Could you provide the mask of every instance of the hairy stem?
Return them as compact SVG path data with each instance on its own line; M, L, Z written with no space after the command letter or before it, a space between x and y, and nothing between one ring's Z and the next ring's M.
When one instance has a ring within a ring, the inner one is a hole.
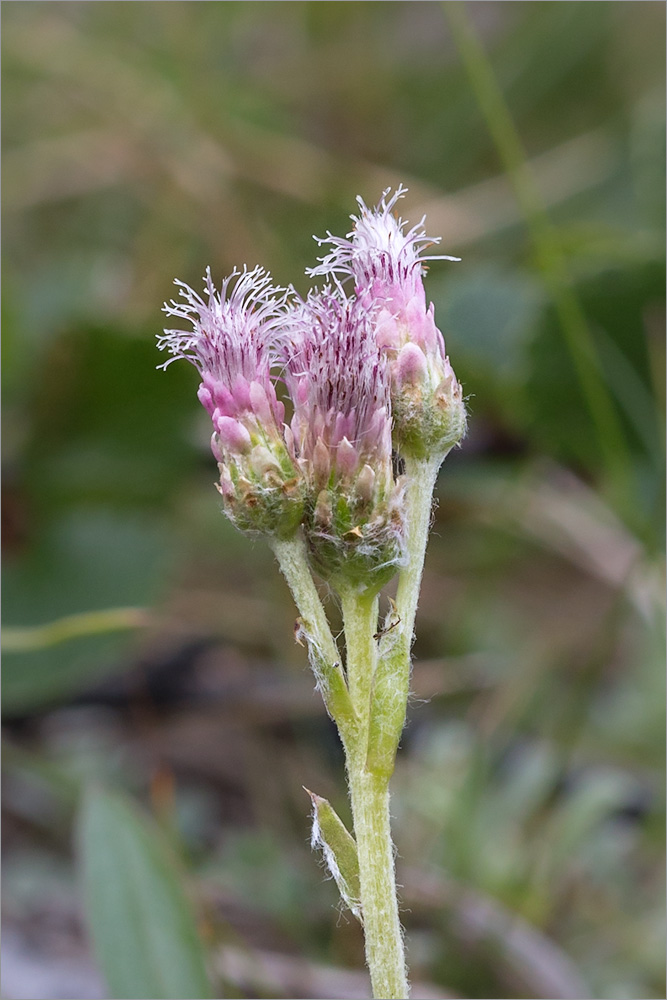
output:
M308 642L311 662L329 710L338 725L345 749L359 868L359 895L364 927L366 957L375 998L386 1000L406 1000L409 994L395 880L394 853L391 839L388 784L405 718L410 674L410 653L430 520L433 489L441 460L406 460L407 558L400 575L396 602L398 622L381 640L378 657L377 627L378 599L349 590L341 594L345 632L347 681L341 671L338 651L308 566L305 545L301 536L272 545L301 614L300 630Z
M410 653L431 515L433 490L442 458L406 461L407 557L399 579L396 604L398 621L382 639L379 660L373 633L377 615L377 602L354 605L352 597L343 600L350 688L361 727L361 739L348 754L349 781L359 862L361 905L364 922L366 955L375 998L406 998L409 992L396 891L393 849L391 838L388 782L393 771L396 752L405 720L410 677Z
M390 826L388 779L368 772L366 765L369 725L378 647L374 635L377 627L378 597L369 597L347 592L342 595L342 602L346 642L348 683L356 714L360 723L358 737L346 748L348 773L359 866L360 900L364 926L366 957L371 977L374 997L404 1000L408 995L403 942L399 917Z
M396 752L404 724L409 690L411 659L410 655L431 515L433 490L443 457L436 459L406 459L406 478L408 483L406 498L406 527L407 545L406 562L400 573L396 602L397 619L381 641L379 662L376 670L369 730L367 765L369 771L388 778L393 771Z
M349 782L359 863L361 906L364 926L366 958L370 973L374 997L386 1000L406 1000L409 990L405 967L404 949L397 902L393 850L390 829L388 780L369 773L361 760L348 761Z
M371 694L377 656L377 649L374 635L377 629L378 613L378 600L376 596L372 597L361 596L349 591L341 594L347 656L346 663L348 685L354 708L362 729L366 729L370 712Z
M310 662L328 711L336 723L345 746L352 737L358 725L352 701L341 666L340 656L309 567L303 537L299 534L288 540L273 539L272 547L284 576L290 588L301 617L297 627L297 638L303 637L307 641Z
M413 634L431 518L433 493L439 469L445 456L440 458L423 460L405 459L405 472L408 483L406 500L407 504L407 561L400 574L396 601L398 612L411 646Z

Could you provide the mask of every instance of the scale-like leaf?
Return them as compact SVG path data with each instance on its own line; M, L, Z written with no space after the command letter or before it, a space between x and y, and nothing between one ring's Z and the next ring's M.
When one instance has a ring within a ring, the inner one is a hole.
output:
M334 810L329 801L307 790L313 805L313 821L311 843L313 848L319 847L322 851L328 868L338 887L344 904L349 908L359 921L363 923L360 899L360 882L358 852L356 842Z

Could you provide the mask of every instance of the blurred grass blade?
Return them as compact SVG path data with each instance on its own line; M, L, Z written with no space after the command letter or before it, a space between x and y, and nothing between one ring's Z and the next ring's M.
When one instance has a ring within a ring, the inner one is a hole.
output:
M4 564L3 623L3 715L7 717L65 700L99 682L103 676L127 670L134 661L132 651L137 630L150 624L152 606L159 600L169 582L169 570L176 556L164 518L123 507L72 504L68 506L52 501L56 510L50 520L33 524L28 544L8 553Z
M147 625L148 615L144 609L128 607L126 608L111 608L69 615L45 624L26 627L7 627L3 629L2 645L5 652L19 652L47 648L72 639L80 637L141 627Z
M481 112L512 186L532 239L540 269L550 293L579 382L598 436L600 448L609 469L621 482L628 465L628 451L626 438L603 374L596 343L579 300L572 287L561 245L545 207L512 116L490 61L480 41L462 0L445 0L442 4L455 43Z
M141 998L176 998L186 1000L211 997L211 989L205 969L203 947L198 935L194 917L178 873L159 832L124 796L93 787L85 794L79 827L79 838L86 912L96 955L112 996L121 1000Z

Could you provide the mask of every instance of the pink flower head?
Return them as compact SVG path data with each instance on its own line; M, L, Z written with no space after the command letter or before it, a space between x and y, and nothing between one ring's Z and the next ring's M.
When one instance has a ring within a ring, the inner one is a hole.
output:
M444 454L454 440L458 442L465 429L465 414L461 391L446 355L444 340L435 323L433 304L427 305L423 280L426 262L433 260L456 260L460 258L425 253L440 239L427 237L423 221L406 231L406 223L392 211L407 189L400 186L392 196L388 188L375 208L369 209L361 198L357 199L361 210L358 217L352 216L355 228L343 239L331 235L317 243L328 243L331 249L309 273L333 275L336 280L352 277L358 299L374 314L374 337L379 348L385 353L390 365L395 444L399 451L422 456L439 451Z
M376 335L380 347L397 351L408 341L416 343L426 352L444 352L444 344L434 322L432 307L427 311L423 281L426 260L459 260L459 258L442 255L426 255L425 251L439 242L439 238L429 238L424 231L424 220L406 232L406 223L393 212L398 200L404 196L407 189L401 185L389 199L390 189L386 189L377 207L369 209L361 197L356 198L361 209L359 217L351 216L355 224L353 230L343 239L328 233L326 239L316 239L320 245L328 243L332 248L309 273L353 277L356 295L368 303L372 302L378 307Z
M171 301L164 306L165 314L191 322L192 330L166 330L158 339L158 347L173 355L161 367L165 368L176 358L185 358L197 368L202 380L198 393L200 401L211 417L214 428L212 448L218 461L222 461L226 453L244 453L254 444L279 440L284 417L284 405L277 399L270 373L276 359L276 342L285 313L286 290L273 287L270 276L261 266L241 271L234 270L224 281L220 293L214 289L209 268L205 276L205 298L201 297L185 283L177 280L184 302Z
M166 368L172 361L183 357L196 367L202 379L197 395L213 421L211 448L220 468L220 487L229 515L242 529L286 533L295 531L302 512L301 490L284 439L284 405L276 396L272 371L278 360L278 347L286 314L287 290L273 287L270 275L261 267L240 270L234 270L217 293L207 268L203 298L181 281L176 281L184 301L165 303L164 312L192 324L192 330L168 329L158 339L158 347L173 355L161 367Z
M319 573L339 587L353 586L374 592L394 574L404 552L403 481L393 482L390 383L387 362L374 337L374 311L357 298L347 299L340 289L315 291L295 308L289 322L289 336L285 341L285 379L295 408L290 429L292 453L308 484L305 525L311 557Z
M362 302L327 288L313 293L296 307L291 317L289 337L286 341L285 377L294 405L294 413L291 425L295 452L314 484L322 488L330 481L352 481L368 463L380 478L391 472L391 418L389 377L386 361L373 336L374 325L372 315Z

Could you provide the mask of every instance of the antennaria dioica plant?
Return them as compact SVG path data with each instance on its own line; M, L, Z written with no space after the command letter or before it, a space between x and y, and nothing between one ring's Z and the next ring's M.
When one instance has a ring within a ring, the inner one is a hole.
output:
M329 249L309 273L329 282L302 299L292 289L277 288L264 268L235 270L218 293L207 270L204 298L179 281L182 300L165 305L166 314L188 322L192 330L167 329L157 343L177 358L187 358L200 372L199 398L213 420L211 446L219 467L219 489L225 512L241 531L264 536L272 547L299 611L297 637L307 644L310 663L329 714L336 723L344 747L354 828L351 834L326 800L313 793L313 845L321 848L345 904L363 924L367 959L375 998L408 998L408 986L396 891L388 787L405 718L410 676L410 654L436 476L444 458L465 433L466 421L462 391L452 369L423 286L425 261L456 258L426 254L437 241L426 236L422 223L410 229L393 213L404 187L391 194L387 190L374 210L358 199L360 212L349 235L318 240ZM340 599L344 625L344 657L334 638L312 574L324 579ZM398 573L397 594L381 628L378 622L380 589Z

